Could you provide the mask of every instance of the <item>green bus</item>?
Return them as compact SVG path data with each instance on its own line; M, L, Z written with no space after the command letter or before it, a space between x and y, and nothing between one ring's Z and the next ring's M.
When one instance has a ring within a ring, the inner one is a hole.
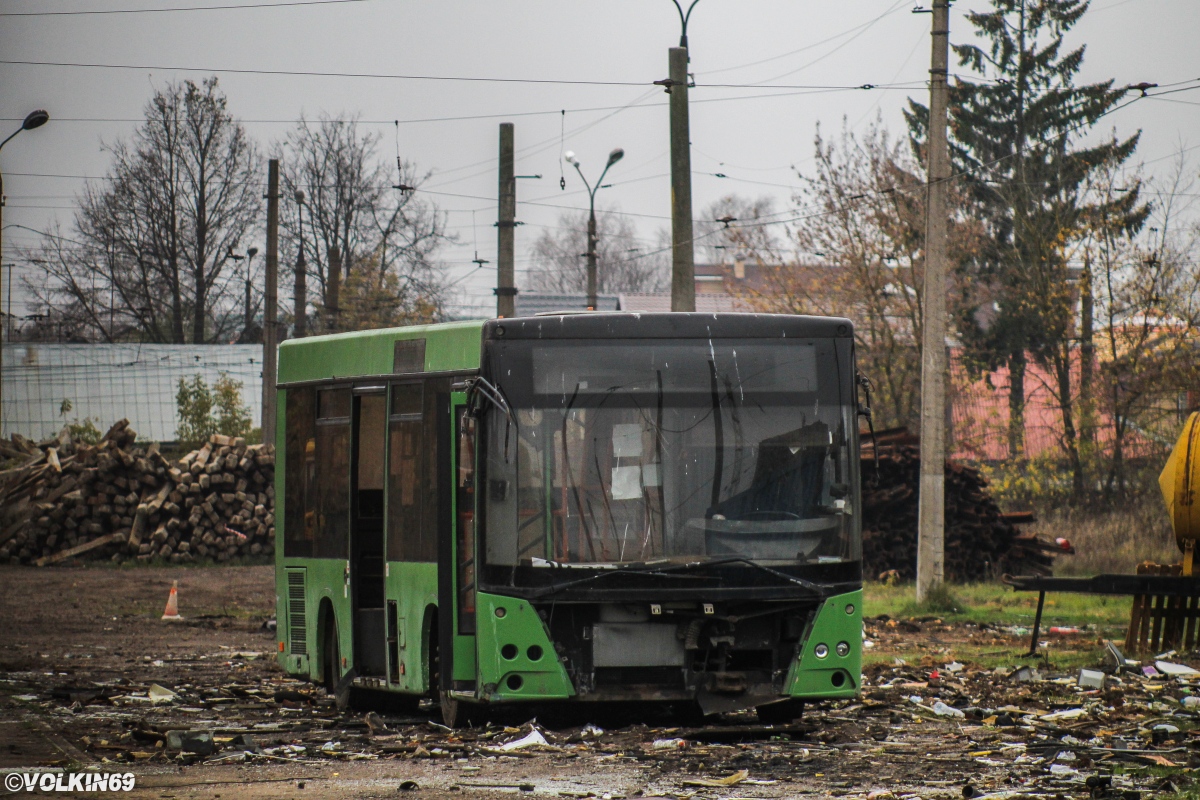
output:
M656 701L711 713L756 709L764 721L794 719L805 700L853 697L861 686L862 601L858 403L852 324L847 319L763 314L648 314L585 312L375 330L285 341L279 349L276 495L281 501L276 526L279 663L288 674L310 678L343 697L350 691L391 693L389 701L414 708L425 697L439 704L445 724L455 725L502 703Z

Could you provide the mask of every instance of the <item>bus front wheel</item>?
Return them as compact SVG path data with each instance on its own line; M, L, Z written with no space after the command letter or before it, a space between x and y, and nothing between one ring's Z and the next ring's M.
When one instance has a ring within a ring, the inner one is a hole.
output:
M450 728L459 728L467 725L465 712L463 713L462 705L458 700L451 697L447 691L442 690L438 692L439 704L444 725Z
M804 707L803 701L794 699L788 699L760 706L755 709L760 722L767 725L788 724L801 717Z

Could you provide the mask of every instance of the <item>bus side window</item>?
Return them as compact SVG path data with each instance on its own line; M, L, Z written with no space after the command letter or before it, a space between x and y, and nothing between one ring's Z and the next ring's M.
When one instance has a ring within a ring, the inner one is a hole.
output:
M384 514L385 466L385 443L387 418L386 399L383 394L366 394L359 399L359 407L356 474L357 512L359 518L383 519Z
M428 530L425 519L426 504L432 502L422 484L425 472L435 461L426 451L424 437L422 383L392 384L389 414L388 499L388 520L387 545L388 559L394 561L436 561L436 549L425 544L426 537L434 543L432 531Z
M285 442L284 446L285 468L284 509L284 554L288 557L309 557L313 555L315 532L315 489L314 485L315 441L315 388L301 387L287 390L285 408Z
M322 558L346 558L348 554L350 483L350 429L351 389L323 389L318 391L318 412L315 454L315 496L316 538L314 556Z

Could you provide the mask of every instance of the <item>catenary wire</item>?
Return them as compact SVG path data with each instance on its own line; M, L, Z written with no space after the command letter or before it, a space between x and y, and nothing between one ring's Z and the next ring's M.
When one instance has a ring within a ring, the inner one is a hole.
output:
M334 5L369 2L369 0L290 0L286 2L270 3L256 3L221 5L132 9L103 9L25 12L0 12L0 17L37 17L130 14L241 10L271 8Z

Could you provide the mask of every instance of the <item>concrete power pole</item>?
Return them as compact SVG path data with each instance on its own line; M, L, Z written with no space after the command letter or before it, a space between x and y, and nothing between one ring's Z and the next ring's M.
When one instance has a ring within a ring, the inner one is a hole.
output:
M945 424L947 360L945 342L947 325L946 316L947 234L946 192L949 175L949 156L947 140L947 94L949 0L934 0L932 18L931 97L927 149L927 214L923 295L923 331L922 346L920 479L916 599L921 603L944 579L945 491Z
M296 190L294 195L297 205L299 240L298 254L295 267L293 301L294 313L293 331L296 338L303 338L306 334L306 307L307 301L306 268L303 228L303 210L305 199L305 193L301 190Z
M342 264L340 250L337 245L332 245L328 249L327 324L327 332L337 332L339 323L340 282Z
M262 402L262 438L264 443L275 443L276 425L277 336L278 280L279 171L279 161L272 158L269 162L268 177L265 285L264 295Z
M669 49L669 74L667 86L669 92L672 235L672 270L671 311L695 312L695 294L689 127L687 66L689 53L685 47L675 47Z
M514 278L515 244L515 215L516 211L514 161L514 124L506 122L499 125L498 214L497 285L494 291L497 297L497 317L515 317L515 297L517 293Z

